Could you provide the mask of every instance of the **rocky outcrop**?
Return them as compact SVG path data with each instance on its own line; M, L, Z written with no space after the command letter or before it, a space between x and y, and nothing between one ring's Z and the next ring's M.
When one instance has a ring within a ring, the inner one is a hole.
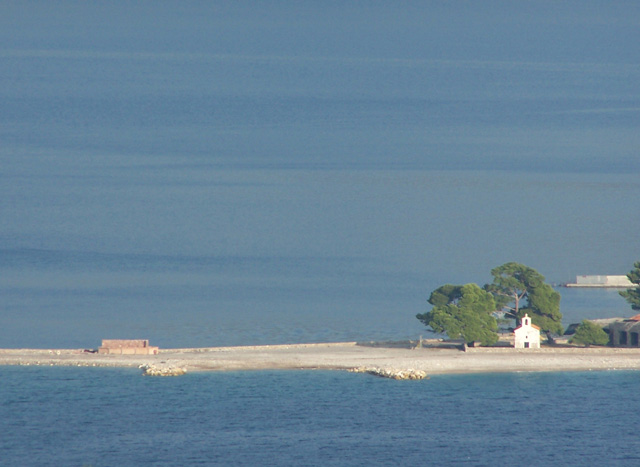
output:
M396 369L373 367L359 367L348 370L351 372L358 373L365 373L381 377L398 380L419 380L428 378L426 371L411 369Z
M186 369L177 367L164 366L148 365L141 365L140 367L143 371L143 375L150 376L178 376L186 374Z

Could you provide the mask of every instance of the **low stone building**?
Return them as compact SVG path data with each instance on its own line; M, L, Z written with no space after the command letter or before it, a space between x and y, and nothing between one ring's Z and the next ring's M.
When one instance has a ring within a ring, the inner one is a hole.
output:
M615 347L640 347L640 313L630 318L608 324L608 328L610 344Z
M98 352L100 354L136 355L154 355L158 353L159 347L149 346L149 340L144 340L140 339L136 340L120 339L103 339L101 347L99 347Z
M540 328L537 326L531 323L531 319L526 313L521 322L521 325L514 330L514 348L540 348Z

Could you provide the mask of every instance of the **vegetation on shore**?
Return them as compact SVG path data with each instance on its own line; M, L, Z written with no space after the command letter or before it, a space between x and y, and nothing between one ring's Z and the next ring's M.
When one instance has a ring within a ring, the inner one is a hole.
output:
M602 327L588 320L583 320L577 328L575 333L568 343L590 346L588 345L606 345L609 341L609 337Z
M631 270L627 276L631 282L637 285L638 287L619 292L622 297L624 297L631 306L633 310L640 310L640 261L634 262L634 269Z
M559 335L563 333L562 318L560 311L560 294L545 282L545 277L534 269L519 263L508 262L490 271L494 279L493 283L485 285L485 289L494 295L499 310L503 311L505 315L514 319L517 326L526 313L532 318L533 324L537 325L542 331L554 333Z
M435 307L427 313L417 315L418 319L437 333L445 333L451 338L462 338L467 342L479 342L483 345L491 345L496 343L498 339L497 330L497 321L492 314L495 310L495 302L492 295L475 284L471 283L464 285L452 285L448 284L440 287L433 292L427 301Z
M429 312L415 316L424 324L437 333L445 333L451 338L463 338L467 343L478 342L484 345L491 345L498 341L497 322L494 316L495 312L501 312L507 317L514 319L517 326L525 314L531 315L532 320L542 331L559 334L563 334L562 317L560 310L560 294L545 282L545 278L534 269L519 263L509 262L492 269L493 282L481 288L475 284L455 285L447 284L433 291L428 301L433 307Z

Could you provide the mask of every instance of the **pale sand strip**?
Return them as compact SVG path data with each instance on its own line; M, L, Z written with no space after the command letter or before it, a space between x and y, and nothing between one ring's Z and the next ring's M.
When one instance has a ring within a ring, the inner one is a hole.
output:
M137 367L141 365L150 365L185 368L190 371L261 370L270 369L348 369L362 367L371 367L424 370L429 374L552 371L618 370L640 370L640 349L586 348L545 348L538 350L505 348L461 350L433 348L416 349L358 345L358 343L310 344L190 349L162 349L158 355L103 355L72 350L0 349L0 365L46 365L124 367Z

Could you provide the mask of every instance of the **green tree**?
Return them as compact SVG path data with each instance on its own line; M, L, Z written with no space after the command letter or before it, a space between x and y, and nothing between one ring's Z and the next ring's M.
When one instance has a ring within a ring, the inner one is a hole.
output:
M416 316L424 325L431 327L436 333L445 333L451 338L463 338L467 343L479 342L483 345L491 345L498 341L497 328L497 322L491 313L495 310L495 302L492 295L471 282L465 285L445 285L433 291L428 301L435 307L430 311Z
M634 263L634 269L630 271L627 275L630 281L639 286L634 288L619 292L621 296L625 298L629 303L633 310L640 310L640 261Z
M452 303L456 304L462 296L462 285L457 285L447 284L440 287L432 292L428 301L431 305L436 306L444 306Z
M545 283L545 277L533 269L517 262L509 262L492 269L493 283L485 285L485 289L494 295L497 306L504 311L519 324L525 313L532 317L532 322L546 332L553 332L561 335L563 330L561 321L562 317L559 306L560 302L560 294L549 285Z
M576 330L574 336L570 339L570 343L585 345L605 345L609 342L609 338L606 332L598 325L588 320L583 320Z
M528 292L528 306L520 309L519 320L525 313L532 317L532 322L538 326L544 331L551 332L559 335L563 334L562 317L560 310L560 294L553 289L549 284L543 283L535 287L530 288Z

